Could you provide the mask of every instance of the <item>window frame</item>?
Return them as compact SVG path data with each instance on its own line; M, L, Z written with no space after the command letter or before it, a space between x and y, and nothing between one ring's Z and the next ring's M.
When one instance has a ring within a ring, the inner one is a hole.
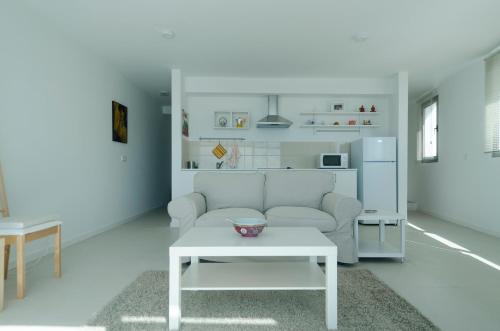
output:
M421 163L431 163L438 162L439 158L439 99L438 95L436 95L421 104L421 128L422 132L421 137L421 142L422 146L421 151ZM436 129L435 127L436 133L436 155L432 157L424 157L425 145L425 117L424 115L425 109L435 103L436 105Z

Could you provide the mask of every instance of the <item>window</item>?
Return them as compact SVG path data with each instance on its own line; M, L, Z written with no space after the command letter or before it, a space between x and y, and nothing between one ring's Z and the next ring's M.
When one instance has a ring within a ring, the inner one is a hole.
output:
M436 96L430 100L426 102L422 105L422 162L437 162L438 158L438 97Z
M485 152L492 153L493 156L500 156L500 52L486 59L485 68L485 99L486 103L485 116Z

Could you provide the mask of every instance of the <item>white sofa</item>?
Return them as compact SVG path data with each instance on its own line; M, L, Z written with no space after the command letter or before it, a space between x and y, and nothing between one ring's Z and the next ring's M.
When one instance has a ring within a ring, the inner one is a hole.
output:
M267 219L269 226L312 226L317 228L335 243L338 247L338 261L344 263L354 263L358 261L357 253L353 233L353 220L361 213L361 203L355 199L331 192L334 188L333 174L327 171L313 170L284 170L277 171L242 173L220 172L198 172L194 178L194 192L178 198L169 203L168 210L172 219L178 222L181 236L192 227L232 226L225 218L246 217L258 217Z

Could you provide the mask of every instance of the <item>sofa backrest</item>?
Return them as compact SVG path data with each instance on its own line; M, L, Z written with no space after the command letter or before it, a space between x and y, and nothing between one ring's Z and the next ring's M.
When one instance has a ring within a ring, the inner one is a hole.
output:
M207 204L207 211L223 208L251 208L263 212L264 188L264 184L265 178L264 174L254 172L246 173L198 172L194 178L194 192L201 193L205 197Z
M315 208L319 208L323 197L327 193L332 191L334 187L333 173L329 171L313 170L287 170L285 171L270 171L266 172L265 190L264 199L264 210L278 206L297 206Z

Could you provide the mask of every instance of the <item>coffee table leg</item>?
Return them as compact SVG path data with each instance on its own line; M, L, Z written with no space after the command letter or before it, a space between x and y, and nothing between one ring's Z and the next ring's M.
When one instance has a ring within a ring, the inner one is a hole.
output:
M337 329L337 259L335 255L327 255L326 258L326 298L325 306L326 312L326 325L328 330L333 330Z
M169 330L179 330L181 321L181 291L180 287L181 267L181 260L179 256L170 253L169 272Z

